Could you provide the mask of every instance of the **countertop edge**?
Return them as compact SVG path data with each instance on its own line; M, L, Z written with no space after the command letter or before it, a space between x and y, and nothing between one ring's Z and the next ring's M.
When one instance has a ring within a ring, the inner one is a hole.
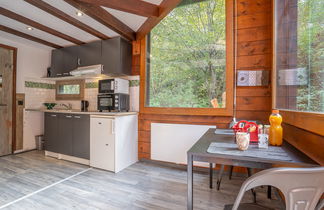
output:
M91 111L87 112L75 111L68 111L54 110L38 109L26 108L28 109L24 109L24 111L36 112L51 113L71 114L82 114L89 115L106 116L121 116L134 115L138 115L138 112L101 112Z

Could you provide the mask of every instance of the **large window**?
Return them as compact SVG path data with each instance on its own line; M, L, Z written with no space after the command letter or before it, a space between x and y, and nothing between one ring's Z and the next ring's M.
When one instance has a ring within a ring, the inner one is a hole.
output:
M275 40L276 82L276 104L277 108L309 112L324 112L324 11L324 0L276 0L275 13L275 17L276 35Z
M226 13L231 10L227 9L232 1L218 0L183 0L181 4L176 8L153 29L147 39L146 72L145 107L183 108L216 108L223 109L227 108L226 98L232 96L228 94L228 87L232 86L231 74L226 73L232 70L231 54L227 51L231 50L232 35L227 33L232 33L232 19L227 17Z

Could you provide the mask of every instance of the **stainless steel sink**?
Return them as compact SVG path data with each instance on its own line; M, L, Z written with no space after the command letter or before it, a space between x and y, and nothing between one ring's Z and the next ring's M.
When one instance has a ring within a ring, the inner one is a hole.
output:
M234 135L234 131L231 129L216 129L215 134L228 135Z

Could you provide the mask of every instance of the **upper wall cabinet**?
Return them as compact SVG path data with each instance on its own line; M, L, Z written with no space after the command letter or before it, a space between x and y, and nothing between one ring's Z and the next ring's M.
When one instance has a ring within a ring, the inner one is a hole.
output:
M117 37L112 39L102 41L102 63L104 66L104 74L111 75L131 75L132 59L132 45L121 37Z
M61 49L57 49L52 51L51 69L51 77L70 76L69 72L79 67L95 65L100 64L104 64L104 74L113 76L126 75L131 75L132 55L132 44L119 37L118 37L107 40L103 41L97 41L77 46L66 47Z

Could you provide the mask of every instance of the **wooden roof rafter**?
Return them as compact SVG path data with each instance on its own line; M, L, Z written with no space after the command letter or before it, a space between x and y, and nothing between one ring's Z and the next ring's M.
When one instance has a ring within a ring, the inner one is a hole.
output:
M135 31L134 31L129 27L114 16L101 7L96 5L86 3L76 0L64 0L64 1L83 12L84 13L114 31L127 39L131 41L135 40Z
M41 0L23 0L26 2L50 14L66 22L79 28L84 31L97 37L101 39L107 39L111 38L93 28L70 16L58 9Z
M25 24L29 26L33 27L48 33L66 40L76 44L84 44L84 42L60 32L41 24L37 22L32 20L13 12L2 7L0 7L0 14L9 18Z
M163 0L159 7L159 16L157 17L149 17L139 29L136 34L136 39L139 40L145 37L157 24L173 10L182 0Z
M61 48L63 47L56 44L38 38L24 33L8 27L3 25L0 25L0 30L17 36L39 43L45 45L55 48Z
M91 4L99 6L102 6L122 11L146 17L158 17L159 15L159 6L151 3L140 0L78 0L80 1Z

